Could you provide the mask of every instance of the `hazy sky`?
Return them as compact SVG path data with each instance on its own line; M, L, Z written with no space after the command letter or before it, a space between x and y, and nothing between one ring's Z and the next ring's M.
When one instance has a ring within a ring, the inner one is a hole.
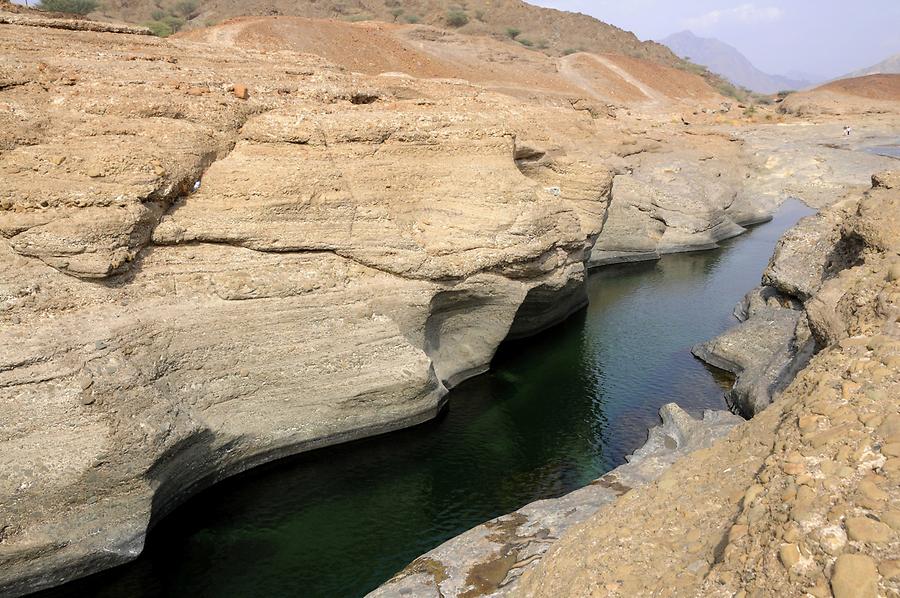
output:
M634 33L641 39L658 39L687 28L702 37L715 37L737 48L759 68L773 74L785 74L796 70L832 78L879 62L890 55L900 53L900 0L763 0L755 2L735 0L527 0L533 4L584 13Z

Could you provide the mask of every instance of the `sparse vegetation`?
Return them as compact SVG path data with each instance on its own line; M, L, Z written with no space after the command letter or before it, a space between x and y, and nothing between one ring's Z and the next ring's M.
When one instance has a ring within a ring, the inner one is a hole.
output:
M566 56L582 51L577 49L572 48L568 48L563 50L562 55Z
M174 32L172 28L161 20L154 20L142 24L147 27L155 36L162 37L167 37L173 34Z
M343 20L350 22L361 22L373 20L373 18L370 14L361 13L359 14L347 15Z
M703 77L721 94L727 97L730 97L741 102L747 101L750 95L748 91L742 88L736 86L725 80L720 78L711 80L707 77Z
M197 16L199 4L197 0L179 0L173 4L169 10L158 8L151 13L151 20L142 24L149 28L154 35L161 37L168 37L181 29L189 19Z
M506 29L506 35L511 39L515 39L521 34L521 30L518 29L513 27L510 27Z
M478 21L482 21L483 22L485 14L483 10L476 10L475 13L475 17Z
M465 25L469 22L469 17L464 11L460 10L451 10L447 12L446 20L447 24L452 27L461 27Z
M416 15L406 15L405 17L405 21L410 24L414 24L419 23L420 19L420 17Z
M398 8L393 8L390 12L393 17L395 22L397 21L400 16L404 14L404 9L401 7L396 7Z
M549 48L549 43L545 40L539 40L536 45L537 47L538 48L543 50Z
M85 15L97 9L99 3L95 0L42 0L38 5L39 10L72 14Z
M528 39L524 38L519 38L515 41L517 41L524 46L529 47L530 47L534 46L534 42Z
M742 102L747 101L751 95L749 91L733 84L721 77L713 73L703 66L689 61L685 59L676 64L675 67L681 70L697 75L701 77L721 94L727 97L730 97Z
M175 3L174 8L175 13L187 19L189 19L196 16L198 5L197 0L180 0Z

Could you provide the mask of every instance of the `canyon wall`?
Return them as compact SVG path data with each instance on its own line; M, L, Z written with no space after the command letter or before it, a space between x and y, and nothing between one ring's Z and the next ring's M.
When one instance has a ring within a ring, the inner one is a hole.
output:
M719 442L675 463L659 480L633 490L565 535L548 552L539 565L526 572L510 596L775 596L802 595L865 598L896 595L900 589L900 451L900 246L897 241L900 201L897 172L875 176L873 189L806 220L782 239L764 280L802 302L802 314L819 351L770 405ZM771 305L751 310L750 321L767 310L786 310L788 305Z
M16 595L60 583L137 557L149 526L196 492L229 475L282 456L413 425L437 415L451 386L486 369L500 341L536 333L583 307L586 270L597 251L661 253L709 246L767 215L783 197L747 192L746 179L760 168L739 138L690 130L673 116L689 105L718 104L721 98L684 73L599 57L585 72L523 49L502 56L532 78L567 76L566 89L509 88L483 63L482 83L399 73L361 74L312 54L205 41L159 40L134 29L77 22L18 14L0 22L0 415L0 595ZM578 85L603 75L637 90L629 105L607 103L606 96ZM445 32L432 35L441 52L470 52L475 45ZM688 96L648 84L687 81L702 87ZM341 30L350 40L359 30L348 24Z

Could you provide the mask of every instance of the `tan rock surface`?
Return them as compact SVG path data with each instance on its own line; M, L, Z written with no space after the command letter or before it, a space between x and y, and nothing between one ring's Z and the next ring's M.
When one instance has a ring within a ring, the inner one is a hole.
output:
M710 112L720 99L694 77L624 58L582 55L565 62L516 48L503 55L508 66L479 65L492 40L466 46L455 36L424 29L422 56L466 57L471 80L359 74L288 44L272 52L228 39L195 41L55 27L0 25L0 305L0 594L19 594L130 560L140 552L147 527L196 491L232 473L289 454L418 423L439 412L448 387L485 369L503 338L525 336L553 324L583 305L586 265L594 242L617 251L674 251L708 246L769 212L784 197L773 191L757 202L747 173L781 176L784 170L761 171L746 143ZM870 330L868 319L846 323L844 305L823 294L816 329L838 337ZM517 69L549 88L509 86L509 73ZM695 126L674 117L688 105L701 106ZM876 226L864 234L873 247L890 236ZM633 190L616 201L616 186Z
M528 104L457 81L382 80L350 74L311 55L275 54L151 38L3 25L0 29L0 69L11 82L0 93L0 170L5 184L0 191L0 518L0 594L17 594L128 560L139 554L147 526L196 491L223 477L280 456L407 426L433 417L443 405L446 387L485 369L499 343L511 332L522 336L558 321L583 305L586 249L601 227L612 174L571 143L593 134L593 118L572 109ZM556 152L531 162L528 177L516 165L520 135Z
M844 218L840 241L860 238L859 263L852 263L822 286L811 301L821 300L820 313L827 312L836 328L829 330L836 338L810 362L773 405L730 434L727 439L676 463L658 482L631 491L564 536L533 571L526 572L514 596L781 596L809 594L820 596L890 596L900 591L892 567L900 549L900 536L890 524L900 496L895 459L883 452L897 433L895 422L900 422L900 361L900 289L888 274L898 259L897 227L900 217L894 190L876 187ZM686 550L686 537L699 531L700 550ZM842 310L847 302L857 309ZM884 242L891 230L893 241Z

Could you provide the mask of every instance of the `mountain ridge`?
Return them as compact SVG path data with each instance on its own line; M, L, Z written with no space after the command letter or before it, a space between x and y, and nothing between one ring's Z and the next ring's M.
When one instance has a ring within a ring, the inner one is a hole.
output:
M854 78L868 75L883 74L900 74L900 53L897 53L877 63L865 68L857 70L840 77L840 79Z
M774 93L785 90L803 89L811 86L813 82L802 80L792 79L784 76L768 74L760 70L736 48L718 39L700 37L690 31L686 30L671 35L658 41L669 48L679 57L704 66L713 72L726 78L733 83L759 93Z

